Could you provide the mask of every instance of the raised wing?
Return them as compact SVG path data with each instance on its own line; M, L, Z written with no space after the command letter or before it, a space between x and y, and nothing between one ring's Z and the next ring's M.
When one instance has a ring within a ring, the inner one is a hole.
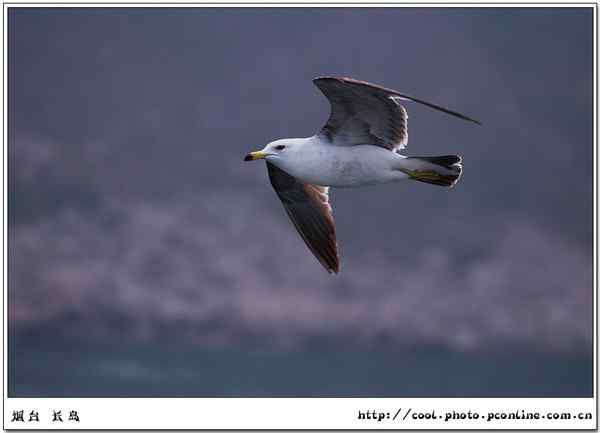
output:
M328 199L328 188L305 183L291 176L271 163L266 162L271 183L282 203L288 215L307 246L322 265L330 273L339 273L339 260L334 221Z
M448 109L393 90L382 87L366 82L343 77L320 77L313 80L315 84L328 99L331 105L331 114L326 124L319 133L327 138L336 145L353 145L366 144L377 145L393 151L404 148L408 142L407 113L399 101L411 101L419 103L471 122L479 123L478 121Z

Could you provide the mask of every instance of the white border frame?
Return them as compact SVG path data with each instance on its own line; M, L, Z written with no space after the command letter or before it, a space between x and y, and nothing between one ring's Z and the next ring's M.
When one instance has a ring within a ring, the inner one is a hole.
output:
M598 34L597 29L598 3L522 3L511 1L501 4L491 2L477 3L422 2L418 3L368 3L350 2L308 3L254 2L244 0L233 3L147 3L139 2L121 3L39 2L33 3L3 2L3 188L3 304L3 429L141 429L145 430L168 429L238 430L303 429L361 430L388 429L539 429L545 430L578 429L597 430L597 320L598 200L597 62ZM594 290L593 340L594 349L593 398L368 398L102 398L7 398L7 363L8 351L7 300L8 269L7 262L7 180L8 117L7 89L7 67L8 7L166 7L337 7L342 8L367 7L371 8L386 7L460 7L469 8L574 7L593 8L594 54L593 66L594 70L593 94L594 123L593 132L594 176L593 201L594 224L593 272ZM542 418L537 420L486 420L488 413L521 413L521 411L539 413ZM22 409L27 413L34 408L40 415L40 423L11 423L12 411ZM483 419L444 421L445 414L457 411L465 414L469 411L483 415ZM358 412L371 410L384 414L381 420L358 420ZM54 410L62 410L64 423L51 423L49 415ZM411 419L416 414L433 412L440 418L434 419ZM548 420L548 414L570 413L571 419ZM78 410L81 422L67 421L69 410ZM578 414L592 413L591 419L577 419Z

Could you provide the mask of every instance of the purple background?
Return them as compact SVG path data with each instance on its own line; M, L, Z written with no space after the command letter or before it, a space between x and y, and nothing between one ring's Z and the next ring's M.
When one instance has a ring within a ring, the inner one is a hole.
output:
M9 146L9 263L10 395L238 395L429 395L591 395L592 386L592 78L592 9L531 8L441 9L136 9L10 8L9 13ZM409 155L462 154L465 174L454 190L409 182L360 189L330 191L342 257L341 275L326 275L298 237L270 186L263 163L242 163L243 154L277 138L311 136L327 118L329 106L310 79L319 75L344 75L377 83L446 106L483 121L482 127L409 103Z

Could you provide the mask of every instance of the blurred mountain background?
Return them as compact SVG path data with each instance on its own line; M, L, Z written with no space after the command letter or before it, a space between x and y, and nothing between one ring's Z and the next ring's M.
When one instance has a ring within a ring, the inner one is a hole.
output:
M8 171L9 396L592 396L593 240L593 8L24 8L8 8ZM326 274L298 237L270 186L263 165L242 163L243 155L277 138L311 136L326 120L330 107L310 80L317 75L342 75L378 83L481 119L482 127L409 103L409 155L462 154L465 168L462 181L452 190L408 182L354 190L331 190L342 258L342 272L337 277Z

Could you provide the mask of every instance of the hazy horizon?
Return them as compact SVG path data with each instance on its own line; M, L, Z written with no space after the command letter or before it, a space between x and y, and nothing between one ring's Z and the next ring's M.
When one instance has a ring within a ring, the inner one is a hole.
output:
M190 352L190 360L215 359L224 369L211 371L214 377L227 377L227 368L258 374L254 388L234 381L224 384L219 395L274 394L359 395L362 388L389 395L404 386L419 395L551 395L590 395L592 378L593 258L593 8L24 8L8 8L8 280L10 341L9 395L54 395L62 388L53 375L68 360L88 372L109 362L113 350L125 372L132 362L146 372L131 382L119 377L119 368L109 368L70 388L72 394L142 394L151 388L165 395L181 395L153 366L160 358L166 372L184 368L185 360L160 353ZM474 117L484 123L481 127L408 102L409 155L461 154L464 161L464 177L452 190L410 182L355 189L330 190L342 260L341 274L329 276L302 243L269 184L263 163L244 164L243 155L277 138L311 136L327 119L329 104L310 80L323 74L348 76L393 88ZM208 367L199 360L179 384L194 383L197 397L219 391L215 385L202 385ZM283 369L308 365L287 388L268 378L272 368L252 368L262 362ZM374 377L372 385L343 386L366 367ZM346 350L349 369L333 373L329 366ZM414 376L396 377L388 357L414 371ZM425 379L434 370L454 379L446 387ZM337 379L331 387L316 386L332 373ZM548 361L548 369L535 370L540 359ZM315 384L314 394L302 384ZM39 377L30 373L48 367ZM418 369L420 358L429 368Z

